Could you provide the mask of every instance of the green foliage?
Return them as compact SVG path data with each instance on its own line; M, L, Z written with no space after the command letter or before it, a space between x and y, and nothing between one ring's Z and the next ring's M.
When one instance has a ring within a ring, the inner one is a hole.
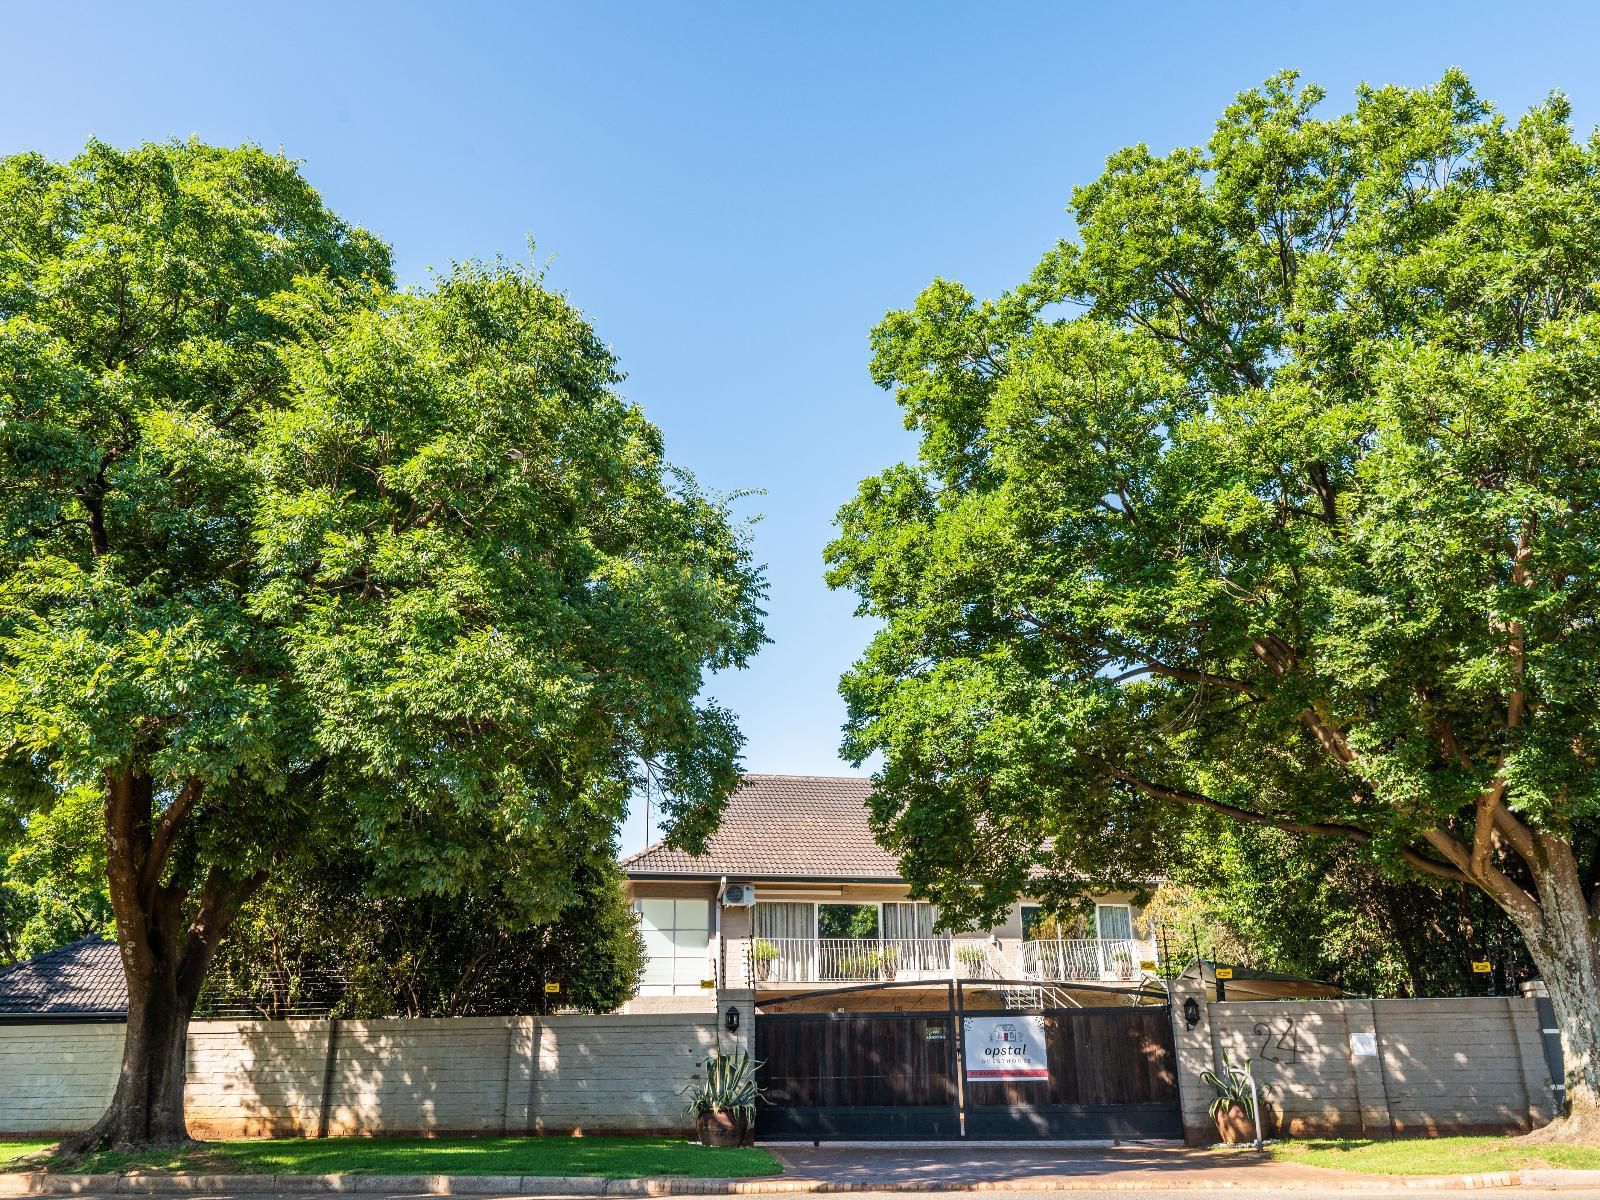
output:
M282 876L248 904L237 922L233 939L221 949L202 1005L247 1002L266 1016L286 1016L297 1005L327 1006L331 1016L360 1019L612 1011L632 997L644 969L645 949L620 871L606 860L584 865L574 874L576 897L552 919L531 924L504 888L485 894L462 892L450 897L381 895L374 892L375 870L344 858L312 864ZM545 984L558 984L559 992L546 993Z
M749 954L751 961L757 963L769 963L776 960L780 955L779 949L774 942L764 939L755 939L750 943Z
M874 808L878 830L925 894L957 925L985 925L1025 889L1062 908L1093 886L1135 887L1159 874L1172 834L1192 808L1339 839L1392 873L1405 866L1483 885L1529 929L1571 928L1566 916L1544 926L1540 903L1574 914L1584 897L1542 869L1528 839L1546 833L1592 882L1600 842L1600 693L1592 666L1600 647L1600 404L1600 143L1575 139L1559 95L1508 124L1454 71L1430 89L1362 88L1350 113L1319 118L1320 91L1281 74L1228 107L1207 144L1158 156L1142 145L1113 154L1102 176L1072 197L1078 240L1057 245L1022 285L991 302L941 279L873 331L873 378L893 391L920 443L918 459L869 478L841 511L828 574L881 628L844 680L847 757L884 756Z
M1352 994L1387 996L1458 995L1483 991L1485 980L1471 976L1469 961L1489 957L1500 967L1495 982L1501 990L1532 973L1518 932L1484 893L1460 885L1391 878L1354 847L1327 839L1306 839L1282 831L1237 825L1214 815L1198 815L1177 835L1168 880L1157 890L1140 918L1141 932L1164 939L1170 966L1181 966L1195 956L1333 982Z
M824 938L857 939L869 939L879 937L879 911L877 905L867 904L827 903L818 905L818 936Z
M0 966L15 962L93 934L111 935L112 914L106 893L103 824L98 796L80 791L63 796L58 804L28 820L24 838L21 827L9 836L0 836Z
M741 1048L729 1054L718 1052L707 1057L702 1064L700 1076L685 1089L689 1097L684 1109L686 1115L697 1116L710 1113L723 1113L738 1121L753 1122L757 1103L762 1097L756 1082L756 1071L760 1064L752 1060L747 1052Z
M660 433L617 394L618 364L576 308L535 274L506 264L456 266L424 292L393 292L388 248L329 212L289 160L257 150L170 143L122 151L94 142L67 164L25 154L0 160L0 665L0 827L26 848L66 829L63 807L95 796L113 819L108 877L122 935L181 942L149 953L189 982L243 898L308 846L355 857L375 894L489 905L524 929L582 903L582 875L609 858L630 789L650 770L673 842L698 848L736 780L741 739L731 714L700 695L706 672L742 666L761 643L761 575L730 509L662 459ZM87 820L68 853L92 857Z

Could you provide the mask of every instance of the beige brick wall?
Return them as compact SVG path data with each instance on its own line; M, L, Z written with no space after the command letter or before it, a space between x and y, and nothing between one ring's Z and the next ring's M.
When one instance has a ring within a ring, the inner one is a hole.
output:
M717 1043L722 1016L703 1010L689 1013L351 1022L195 1022L190 1030L187 1111L191 1132L202 1137L431 1133L572 1132L689 1130L679 1093ZM124 1032L119 1024L0 1025L0 1135L61 1134L84 1128L100 1115L112 1095ZM722 1045L745 1044L752 1027L750 993L730 993L717 1010L736 1003L744 1014L737 1038L721 1033Z
M1258 1085L1290 1135L1350 1134L1381 1137L1421 1133L1528 1131L1556 1115L1555 1094L1542 1050L1534 1000L1518 998L1225 1002L1202 1003L1200 1024L1189 1030L1183 1018L1181 994L1173 1010L1186 1128L1192 1141L1212 1137L1205 1109L1215 1092L1198 1081L1199 1071L1219 1062L1224 1049L1236 1066L1249 1056Z
M114 1090L124 1035L122 1024L44 1024L40 1025L0 1025L0 1134L66 1133L91 1125L109 1103Z

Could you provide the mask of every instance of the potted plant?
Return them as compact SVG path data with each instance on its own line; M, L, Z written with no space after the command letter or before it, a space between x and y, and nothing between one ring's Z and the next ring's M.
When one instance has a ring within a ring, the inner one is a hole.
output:
M971 942L958 944L955 951L955 957L962 970L963 976L967 978L978 978L989 960L986 946Z
M702 1064L700 1076L685 1089L689 1096L684 1112L694 1118L698 1136L702 1145L724 1147L746 1144L752 1140L756 1101L761 1097L755 1077L757 1065L742 1048L731 1054L716 1053L707 1057Z
M898 967L899 949L894 946L886 946L877 957L881 963L882 977L887 981L895 981Z
M853 981L864 981L877 978L882 965L882 957L877 951L863 951L857 953L847 954L840 957L837 964L839 973L843 979Z
M756 939L750 944L749 953L755 976L758 981L767 981L770 975L772 964L779 956L779 948L772 942L765 939Z
M1226 1051L1222 1051L1222 1071L1208 1070L1201 1074L1201 1081L1214 1087L1218 1093L1207 1110L1217 1130L1219 1142L1232 1145L1252 1143L1256 1137L1255 1093L1251 1081L1252 1060L1246 1057L1243 1068L1234 1068ZM1267 1138L1272 1132L1270 1111L1263 1101L1261 1116L1261 1135Z

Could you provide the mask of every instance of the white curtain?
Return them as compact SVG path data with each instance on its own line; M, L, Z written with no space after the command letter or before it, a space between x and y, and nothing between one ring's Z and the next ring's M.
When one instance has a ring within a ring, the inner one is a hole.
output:
M935 911L931 904L890 902L883 905L883 936L887 939L931 940L942 936L934 933Z
M763 939L801 938L810 940L814 935L814 908L812 904L803 902L773 902L757 901L754 913L754 937Z

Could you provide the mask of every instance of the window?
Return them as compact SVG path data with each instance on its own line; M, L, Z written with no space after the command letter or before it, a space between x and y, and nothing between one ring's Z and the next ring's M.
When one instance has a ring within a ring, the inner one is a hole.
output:
M947 940L949 935L935 933L936 912L932 904L924 902L886 902L881 905L883 933L884 939L924 941Z
M639 994L644 995L677 995L699 993L701 981L712 976L709 958L710 934L710 901L703 899L646 898L635 901L647 957Z
M819 937L827 939L877 939L879 935L879 909L877 904L860 904L825 903L817 905Z
M1131 906L1123 904L1102 904L1096 906L1096 934L1099 939L1129 941L1134 940Z

